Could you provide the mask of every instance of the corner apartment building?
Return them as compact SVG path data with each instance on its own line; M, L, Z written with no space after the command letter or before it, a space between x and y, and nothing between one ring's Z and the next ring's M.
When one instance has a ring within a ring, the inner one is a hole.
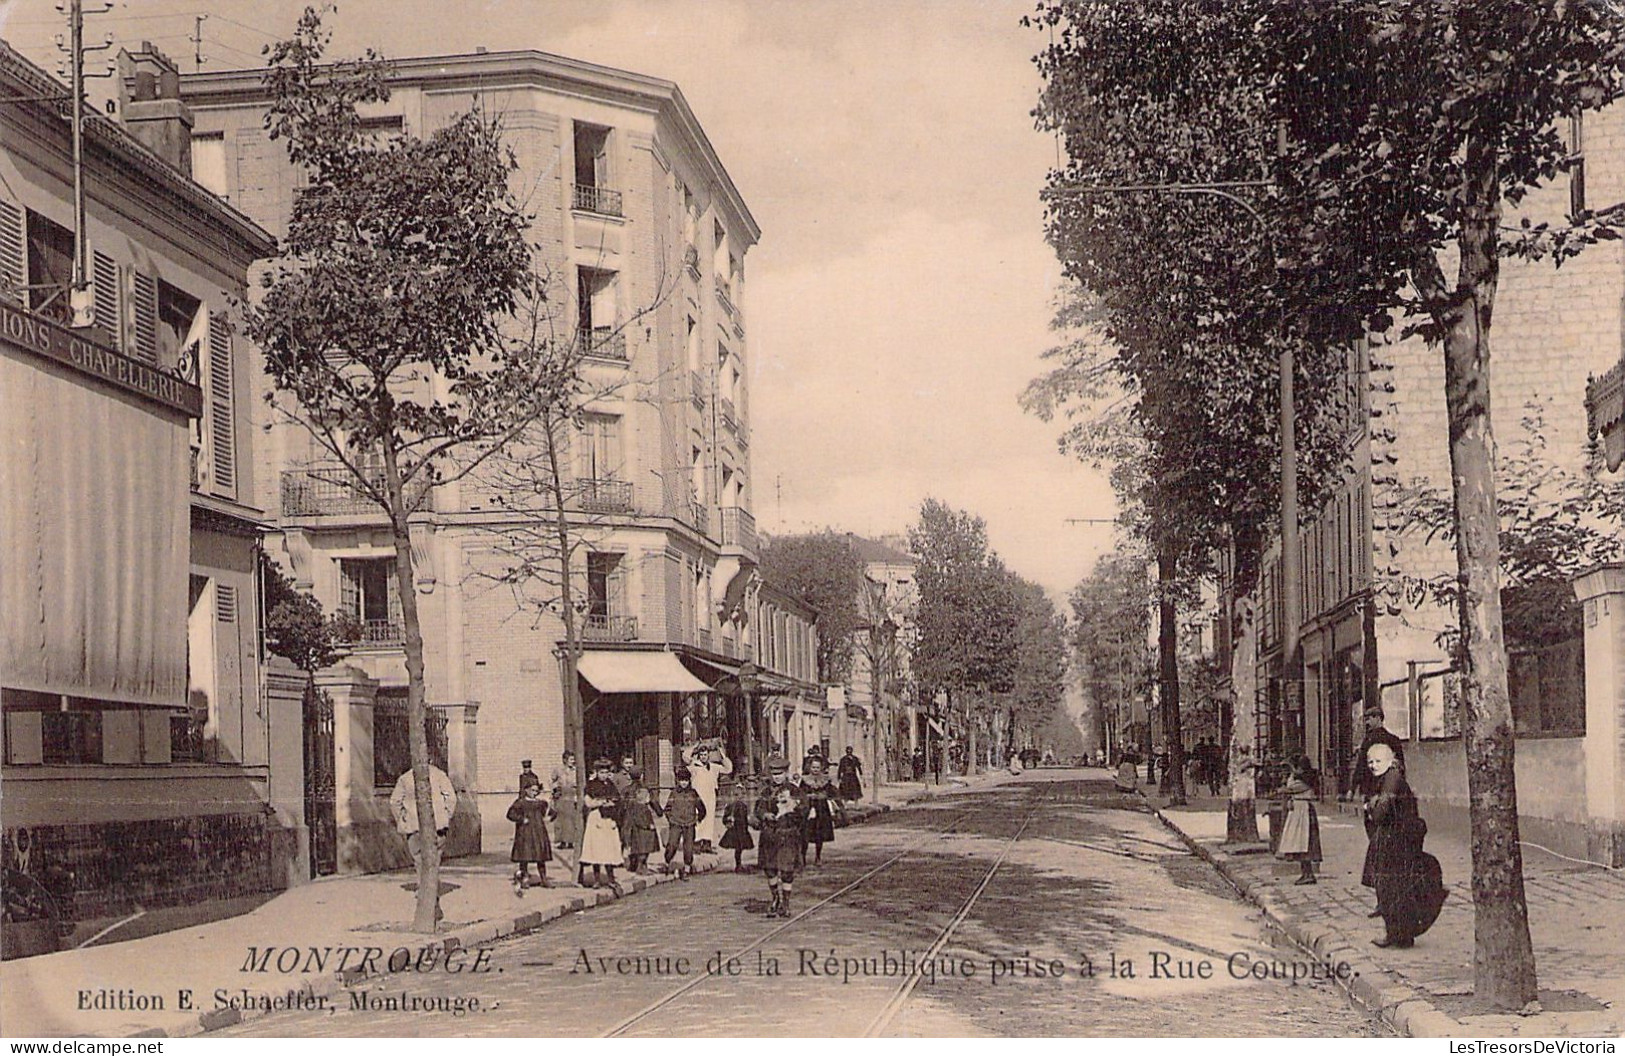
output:
M0 702L4 715L3 817L8 956L80 938L138 905L159 917L170 907L225 901L283 887L296 878L295 819L272 775L284 736L298 743L299 712L277 712L262 687L257 559L261 524L250 403L251 349L230 330L230 300L242 296L250 264L275 250L268 233L189 178L189 114L177 97L175 68L152 48L121 56L121 122L93 113L84 119L85 244L95 325L75 328L70 305L76 219L68 89L0 41ZM57 935L26 934L49 920L62 924Z
M1465 826L1469 800L1452 661L1440 637L1454 622L1453 611L1404 599L1397 579L1454 573L1455 555L1449 541L1409 529L1395 483L1427 482L1448 499L1451 479L1441 351L1417 341L1382 343L1370 350L1377 369L1368 373L1364 350L1350 359L1349 376L1356 390L1348 449L1352 468L1301 532L1304 681L1301 708L1284 705L1278 681L1280 628L1278 545L1260 583L1260 739L1280 756L1303 750L1322 768L1327 794L1345 786L1366 711L1381 709L1387 728L1407 739L1407 774L1432 822ZM1508 637L1508 661L1516 740L1518 798L1523 838L1572 856L1617 865L1625 863L1625 648L1625 574L1618 566L1578 577L1574 584L1575 610L1566 624L1553 619L1540 641ZM1617 242L1602 242L1562 266L1503 259L1492 338L1492 405L1504 488L1508 483L1507 452L1533 440L1523 420L1540 421L1543 458L1578 474L1589 463L1588 434L1603 434L1604 453L1617 469L1618 459L1607 447L1625 338L1625 252ZM1529 196L1507 223L1523 213L1542 220L1625 198L1625 107L1616 105L1573 122L1567 130L1579 165Z
M847 683L846 701L852 712L838 725L834 755L839 756L849 744L863 761L869 781L912 773L912 753L925 742L917 707L910 660L917 637L919 594L916 559L907 552L907 541L896 537L868 538L852 535L851 541L863 566L865 595L858 603L863 624L853 634L852 670Z
M751 466L745 261L760 229L675 83L531 50L397 60L388 79L392 97L363 115L378 133L428 134L474 105L499 119L519 163L513 190L536 216L530 234L559 285L569 328L589 353L587 385L598 394L571 443L571 515L587 545L576 564L589 652L581 664L589 754L635 754L650 773L668 783L676 746L690 737L725 733L741 759L767 734L740 688L740 667L770 654L783 677L811 684L812 624L801 613L773 633L788 636L771 655L756 620L759 584ZM499 496L473 478L438 487L412 525L435 738L493 847L507 838L502 812L515 791L520 759L532 758L545 775L564 748L558 646L565 635L558 615L519 610L512 593L481 578L502 562L497 538L534 496ZM276 556L328 609L352 616L357 637L343 673L331 673L340 746L333 825L339 831L336 868L370 868L396 856L383 800L404 762L406 681L390 537L381 514L340 484L298 426L271 422L255 492L280 529ZM196 117L192 146L196 177L275 233L284 232L301 177L261 126L267 99L257 71L188 74L181 88Z

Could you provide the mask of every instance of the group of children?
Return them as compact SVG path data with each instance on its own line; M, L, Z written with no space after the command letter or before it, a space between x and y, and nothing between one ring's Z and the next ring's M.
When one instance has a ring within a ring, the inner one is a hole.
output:
M648 859L662 850L655 819L663 816L668 826L664 856L668 872L679 849L684 857L677 874L685 880L694 873L695 831L708 813L686 767L675 772L675 787L662 805L643 783L641 769L628 765L617 771L606 757L596 760L579 806L574 795L574 762L572 754L566 751L562 768L554 774L554 804L549 804L530 760L521 761L520 793L505 815L516 827L510 858L516 867L512 882L517 897L530 885L530 865L536 866L537 878L533 886L550 887L545 865L554 858L548 825L557 824L561 846L580 845L577 884L594 887L604 884L619 891L615 870L623 866L638 874L649 873Z
M603 883L618 891L615 869L623 866L637 873L648 873L648 859L663 850L655 819L663 817L668 825L663 854L668 872L680 850L679 878L687 880L693 873L697 829L707 816L707 808L686 766L675 770L673 787L664 804L643 784L641 771L629 765L617 772L607 758L596 760L580 806L568 791L574 784L573 761L567 752L563 769L554 775L554 805L549 803L529 760L522 761L519 795L505 816L516 826L510 860L517 866L512 882L517 897L530 885L529 868L536 865L538 887L550 887L545 865L554 857L548 826L556 822L562 847L580 842L578 884L595 887ZM820 864L824 845L834 840L834 818L841 799L820 758L810 757L799 780L793 783L785 757L774 753L767 761L768 779L753 802L748 801L744 783L736 782L723 812L724 831L718 846L733 850L735 872L745 872L744 851L757 849L757 865L768 879L771 896L769 917L788 917L794 877L807 866L808 848L813 848L813 865ZM580 825L560 815L559 810L580 810ZM752 828L760 831L760 846L752 835Z

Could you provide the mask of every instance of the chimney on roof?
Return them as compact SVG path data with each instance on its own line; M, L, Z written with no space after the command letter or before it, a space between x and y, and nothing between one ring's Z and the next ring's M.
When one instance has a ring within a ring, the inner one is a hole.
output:
M179 72L175 63L149 42L143 42L138 53L121 50L118 59L120 82L120 115L128 131L139 141L183 174L191 175L191 137L194 120L191 110L180 98Z

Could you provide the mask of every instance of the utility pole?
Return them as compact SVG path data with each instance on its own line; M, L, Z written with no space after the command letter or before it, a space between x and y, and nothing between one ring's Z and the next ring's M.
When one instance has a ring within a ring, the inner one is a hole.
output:
M88 327L95 324L95 308L87 264L88 246L86 235L86 191L84 165L85 52L106 50L112 44L111 36L99 46L85 47L83 36L84 9L82 0L68 0L67 8L58 7L69 18L68 67L72 166L74 185L74 250L69 296L73 328ZM112 9L110 5L88 13L99 14ZM57 45L63 46L60 36Z

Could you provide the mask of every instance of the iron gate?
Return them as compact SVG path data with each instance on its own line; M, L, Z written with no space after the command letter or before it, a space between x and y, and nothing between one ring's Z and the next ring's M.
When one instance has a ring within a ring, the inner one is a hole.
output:
M312 877L334 874L337 868L337 836L335 794L334 704L330 696L311 683L307 684L304 696L304 714L305 816L310 835L310 868Z

